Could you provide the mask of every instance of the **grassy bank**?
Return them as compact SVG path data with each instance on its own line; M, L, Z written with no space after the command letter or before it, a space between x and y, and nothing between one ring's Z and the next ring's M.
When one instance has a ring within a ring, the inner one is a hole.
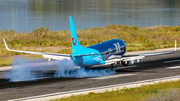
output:
M0 58L0 65L1 67L6 66L10 66L12 64L13 58L14 57L6 57L4 58ZM25 55L21 55L21 57L29 59L29 60L37 58L41 59L45 59L40 55L32 55L26 54L28 55L23 54Z
M154 85L150 85L142 86L137 88L133 88L127 89L125 88L121 90L116 90L108 92L102 93L97 93L91 92L87 95L83 95L73 96L65 98L53 100L50 101L92 101L93 98L93 101L179 101L180 95L180 79L179 81L171 82L159 83Z
M180 27L178 26L159 26L147 27L141 28L136 26L114 25L110 25L105 27L99 28L100 27L94 28L90 28L81 30L77 30L77 35L81 44L86 47L87 46L94 44L111 39L120 39L124 40L127 46L127 51L151 50L162 48L174 47L174 40L176 39L178 43L177 42L177 46L180 46L179 42L180 38ZM35 29L34 28L32 32L17 32L14 30L0 30L0 39L5 38L9 47L9 48L16 49L28 50L46 52L62 53L69 54L71 53L70 32L65 30L63 31L49 31L49 29L47 28L41 27L37 29ZM3 41L1 41L0 44L0 58L6 59L16 55L25 55L21 53L9 52L5 49ZM2 66L2 63L0 63L0 66Z

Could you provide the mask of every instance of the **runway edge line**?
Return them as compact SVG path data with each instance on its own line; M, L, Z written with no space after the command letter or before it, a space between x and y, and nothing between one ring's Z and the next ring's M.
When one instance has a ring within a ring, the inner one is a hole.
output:
M47 94L36 96L29 97L16 99L8 100L9 101L46 101L54 99L59 99L63 97L69 97L73 95L78 95L82 94L85 95L89 93L90 92L98 93L102 93L106 91L112 91L117 89L119 90L125 88L132 88L139 87L143 85L150 85L155 84L161 82L174 81L178 81L180 79L180 75L178 75L176 76L167 77L163 78L153 79L140 81L128 83L119 84L106 86L99 87L86 89L76 90L72 91L62 92Z

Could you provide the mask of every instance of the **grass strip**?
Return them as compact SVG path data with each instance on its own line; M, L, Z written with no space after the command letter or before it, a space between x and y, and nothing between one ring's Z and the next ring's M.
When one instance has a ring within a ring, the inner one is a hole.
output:
M50 101L93 101L91 100L96 101L160 101L159 96L162 96L165 98L163 99L171 99L173 100L162 100L165 101L173 101L178 98L179 98L180 95L174 93L176 93L180 91L180 80L177 81L173 81L167 82L162 83L162 82L152 85L144 85L140 87L134 88L130 88L128 89L126 88L119 90L118 89L113 91L107 92L109 91L107 91L103 93L99 93L89 92L90 93L86 95L82 95L72 96L70 97L53 100ZM168 94L174 95L178 95L175 97L176 96L171 96ZM163 96L163 95L167 94L165 95L167 96ZM173 94L172 93L173 91Z
M180 45L180 26L160 26L144 27L132 26L118 25L112 24L114 25L109 25L105 27L99 28L101 27L82 29L84 30L77 30L77 35L79 39L81 45L85 46L84 47L99 43L107 40L114 39L121 39L126 43L127 51L127 52L145 50L152 50L156 49L174 47L174 41L176 38L177 42L177 47L179 47ZM13 49L22 50L27 50L45 52L49 52L69 54L73 51L71 51L71 46L70 31L65 30L63 31L52 31L51 32L49 28L40 27L40 28L35 29L34 28L32 32L18 32L15 30L0 30L0 39L5 38L9 48ZM3 60L8 62L0 62L0 66L7 65L9 65L11 60L8 58L19 55L23 55L25 54L14 52L10 52L6 50L3 41L3 39L0 43L0 60L5 59Z
M8 57L4 58L0 58L0 67L9 66L12 64L13 57ZM26 55L21 55L21 57L29 59L29 60L37 58L41 59L45 59L40 55L30 55L24 54Z

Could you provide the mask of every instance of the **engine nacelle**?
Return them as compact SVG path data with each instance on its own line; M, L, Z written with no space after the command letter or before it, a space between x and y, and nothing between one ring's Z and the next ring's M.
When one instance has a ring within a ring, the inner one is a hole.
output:
M121 61L121 64L124 66L133 65L134 64L134 60L130 60L132 61Z

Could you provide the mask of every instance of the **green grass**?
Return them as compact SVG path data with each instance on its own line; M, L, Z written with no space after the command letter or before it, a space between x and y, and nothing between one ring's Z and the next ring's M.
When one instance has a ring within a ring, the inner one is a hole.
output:
M180 27L178 26L157 26L142 28L135 26L114 25L110 25L102 28L92 28L81 30L77 30L77 34L80 42L84 47L94 44L111 39L120 39L124 40L127 45L127 49L131 51L155 49L160 48L173 47L174 45L174 41L175 39L180 40L180 36L179 31L180 33ZM0 39L5 38L10 48L19 48L31 46L37 47L48 46L71 47L70 35L70 31L51 31L50 33L49 29L43 28L45 27L41 27L37 29L35 29L31 32L27 32L21 33L14 30L6 30L4 31L0 30ZM1 47L4 47L3 40L0 44ZM178 43L180 43L179 40Z
M180 26L158 26L146 27L142 28L137 26L113 25L108 25L108 26L100 28L99 27L95 28L89 28L81 30L77 30L77 35L79 39L81 45L85 47L91 45L108 40L113 39L122 39L126 43L127 49L128 52L132 51L147 50L151 50L163 48L174 47L174 41L176 38L177 42L177 47L179 47L180 45ZM10 49L29 50L45 52L51 52L69 54L71 53L71 45L70 32L65 30L63 31L49 31L49 28L39 27L41 28L35 29L34 28L32 32L18 32L14 30L0 30L0 39L5 38L8 45ZM6 61L6 58L12 57L18 55L25 55L21 53L12 52L6 51L3 41L4 40L0 41L0 58L5 60ZM49 47L54 47L58 48L58 50L48 49ZM37 50L38 46L44 48L43 50ZM7 64L2 63L5 65L9 65L8 61ZM0 60L0 65L2 64ZM29 47L31 48L26 48Z
M14 57L7 57L5 58L0 58L0 65L1 67L6 66L10 66L12 62L13 58ZM40 55L21 55L21 57L29 59L29 60L37 58L41 58L45 59Z
M12 61L12 57L7 57L9 58L0 58L0 66L7 66L11 65Z
M135 88L126 89L126 88L119 90L109 91L111 92L98 93L90 92L89 94L85 95L72 96L70 97L64 98L53 100L50 101L93 101L91 100L96 101L141 101L139 100L146 101L158 101L161 99L157 100L148 100L153 97L154 99L158 99L158 97L161 93L162 96L164 93L162 95L162 91L164 91L168 92L168 91L173 89L173 91L176 90L180 90L180 79L179 81L160 83L152 85L147 85ZM178 97L172 96L165 96L170 98L169 99L177 98ZM164 100L167 101L174 101L172 100ZM166 93L167 95L170 93ZM179 96L178 94L177 96Z

